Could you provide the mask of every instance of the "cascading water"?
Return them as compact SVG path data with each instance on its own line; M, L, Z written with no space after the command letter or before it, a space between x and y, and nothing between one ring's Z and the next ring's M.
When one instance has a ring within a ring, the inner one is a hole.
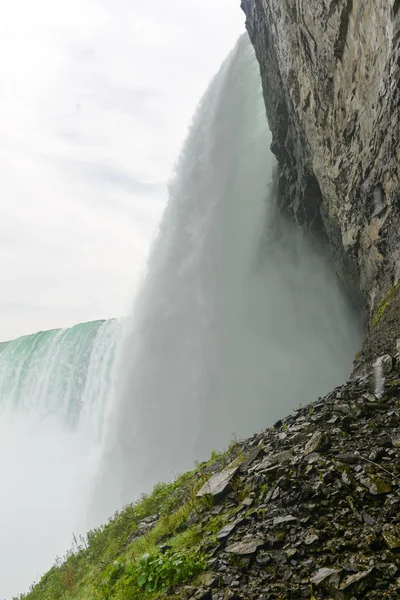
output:
M270 184L274 162L269 146L270 140L261 92L259 70L246 34L240 40L211 84L199 106L170 187L169 202L148 265L148 275L136 303L117 361L116 394L111 407L108 431L95 505L96 518L104 518L114 509L136 497L155 483L191 466L196 459L205 458L212 447L224 447L234 433L242 437L269 424L292 409L327 391L346 377L361 336L327 262L302 237L300 232L277 216ZM279 241L273 233L279 227Z
M85 521L85 503L91 490L92 475L96 470L104 423L105 405L110 391L113 360L121 324L117 319L80 324L70 329L47 331L24 337L0 345L0 480L3 484L0 499L0 593L2 599L22 591L53 563L56 555L64 552L71 546L72 532L79 530Z
M45 331L2 344L0 348L0 407L2 411L19 412L26 415L30 414L37 418L56 416L63 424L75 429L84 427L91 430L91 435L100 436L105 403L108 396L111 370L120 323L114 319L106 321L97 321L80 324L69 329Z
M300 404L315 398L343 380L350 368L352 356L359 345L360 333L327 263L302 237L300 232L276 215L271 181L274 161L269 149L270 137L267 127L257 64L247 36L242 37L212 82L198 108L171 185L169 201L149 262L147 276L119 345L117 365L110 373L121 322L109 321L81 325L68 330L41 333L0 345L0 478L4 485L0 501L0 562L2 569L0 591L6 597L22 590L70 544L72 533L109 517L113 510L132 500L158 480L171 478L175 472L191 467L196 459L206 458L212 448L226 446L234 431L240 437L261 429ZM97 469L101 444L102 457L90 511L85 515L93 477Z

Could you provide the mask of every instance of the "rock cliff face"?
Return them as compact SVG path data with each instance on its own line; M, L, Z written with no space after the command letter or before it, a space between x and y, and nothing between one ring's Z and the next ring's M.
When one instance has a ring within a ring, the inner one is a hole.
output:
M281 204L299 223L329 239L339 276L353 295L361 298L372 316L389 289L400 279L400 92L399 81L400 59L400 0L242 0L242 6L247 18L246 25L260 65L267 113L273 136L272 149L279 161L279 192Z

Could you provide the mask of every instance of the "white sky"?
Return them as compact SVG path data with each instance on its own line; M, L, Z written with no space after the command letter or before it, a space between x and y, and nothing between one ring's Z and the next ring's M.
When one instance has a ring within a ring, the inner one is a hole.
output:
M210 79L245 27L238 0L62 0L14 0L2 5L0 31L0 341L44 329L71 325L77 322L120 315L127 313L144 267L150 243L155 234L166 199L166 185L196 104Z

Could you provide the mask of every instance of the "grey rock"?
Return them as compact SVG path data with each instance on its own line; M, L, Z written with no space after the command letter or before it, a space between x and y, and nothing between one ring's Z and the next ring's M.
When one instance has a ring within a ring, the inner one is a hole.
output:
M341 571L340 569L327 568L323 568L319 569L311 579L311 581L314 585L319 586L325 582L330 580L333 577L337 577L335 576L340 575Z
M152 515L143 519L138 523L136 531L131 535L127 542L128 544L134 541L138 537L144 535L152 529L159 520L159 516L158 514Z
M216 538L218 541L222 541L228 538L231 534L242 521L243 520L237 520L233 522L228 524L224 527L217 533Z
M279 464L284 464L291 461L293 457L293 450L287 450L270 456L266 456L255 468L256 470L260 471Z
M215 498L219 498L226 494L230 489L230 485L233 478L238 471L238 467L231 468L227 468L220 472L213 475L202 487L198 492L197 495L198 498L209 495L213 496Z
M237 555L250 555L256 553L257 549L264 545L264 541L258 538L252 538L252 539L236 542L226 547L226 552Z
M265 454L264 450L260 447L256 447L249 452L241 463L239 467L241 472L246 472L253 462L264 455Z
M371 569L347 576L341 584L340 588L342 591L356 588L358 592L364 591L368 589L371 578L375 568L371 568Z
M297 518L291 515L286 515L288 516L283 516L274 518L273 521L273 527L277 527L281 525L285 525L289 523L293 523L297 521Z
M318 541L319 540L319 536L317 534L310 532L305 536L304 541L306 545L311 545Z
M317 431L306 444L305 449L306 454L311 454L319 451L326 448L329 444L329 440L324 432Z
M268 553L263 551L259 551L261 552L258 552L256 560L260 565L265 565L271 562L271 555Z
M371 494L376 495L386 494L391 492L391 488L384 480L377 476L373 476L360 479L360 483L369 490Z
M212 509L211 514L215 516L219 515L223 510L223 509L222 505L217 505Z
M210 591L211 590L207 589L200 588L190 600L212 600L212 596Z
M242 503L241 503L244 508L249 508L253 505L254 501L254 499L250 497L243 499Z
M217 580L217 576L215 573L211 572L210 573L206 573L201 577L200 581L201 585L208 587L208 588L213 586Z
M371 526L375 525L375 519L370 515L367 512L363 511L362 514L362 518L365 523Z
M351 476L348 471L343 471L341 478L343 483L346 485L350 486L353 484L353 480Z

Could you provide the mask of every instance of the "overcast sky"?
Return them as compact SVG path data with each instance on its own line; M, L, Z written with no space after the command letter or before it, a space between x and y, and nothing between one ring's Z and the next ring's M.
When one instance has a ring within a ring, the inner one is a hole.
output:
M166 200L166 185L195 107L207 84L245 27L238 0L49 0L14 0L3 7L0 24L0 340L49 328L72 325L77 322L126 314L143 271L150 243L155 234Z

